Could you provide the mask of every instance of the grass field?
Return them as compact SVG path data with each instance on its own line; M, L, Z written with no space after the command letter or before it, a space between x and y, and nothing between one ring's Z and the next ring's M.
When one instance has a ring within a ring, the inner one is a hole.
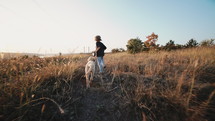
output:
M9 121L90 121L180 121L215 121L215 47L209 47L207 48L197 48L180 50L168 52L164 51L143 53L133 55L125 53L108 54L105 56L106 70L105 74L101 76L96 75L90 89L85 88L84 68L87 58L91 55L79 55L42 58L35 57L27 58L17 58L0 60L0 120Z

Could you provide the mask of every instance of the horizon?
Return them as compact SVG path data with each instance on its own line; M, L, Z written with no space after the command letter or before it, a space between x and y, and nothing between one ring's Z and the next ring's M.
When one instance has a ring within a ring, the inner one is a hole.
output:
M114 48L126 48L127 41L132 38L139 38L143 41L145 41L147 36L153 32L158 35L158 40L157 44L164 45L170 40L174 40L176 44L186 44L187 41L193 38L199 42L203 40L215 38L215 23L214 25L215 17L215 0L183 0L179 1L173 0L168 0L164 1L156 0L151 1L147 0L116 0L101 1L97 0L92 1L90 0L66 0L62 1L58 0L24 0L20 1L12 0L2 0L0 3L0 34L0 52L23 53L36 53L40 54L49 53L54 53L56 54L60 52L64 54L69 53L81 53L90 52L95 49L95 44L94 37L97 35L101 35L103 42L108 48L106 52L110 52Z

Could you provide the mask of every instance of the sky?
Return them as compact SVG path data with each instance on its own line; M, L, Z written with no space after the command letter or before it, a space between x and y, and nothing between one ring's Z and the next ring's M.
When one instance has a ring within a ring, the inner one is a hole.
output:
M132 38L139 38L143 41L145 41L147 36L153 32L159 35L157 44L165 45L170 40L174 40L176 44L185 44L189 39L193 38L199 42L206 39L215 38L215 0L0 0L0 52L40 53L75 53L86 52L95 50L95 44L94 37L99 34L102 38L102 42L108 47L107 52L114 48L126 48L127 41Z

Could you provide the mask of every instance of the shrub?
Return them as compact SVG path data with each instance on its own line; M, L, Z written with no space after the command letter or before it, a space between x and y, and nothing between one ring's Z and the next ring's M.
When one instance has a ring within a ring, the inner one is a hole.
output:
M143 44L141 40L138 38L134 39L130 39L127 43L126 48L127 46L127 51L130 53L134 54L140 52L141 52L143 46L141 45Z
M125 49L121 48L115 48L111 50L112 53L125 52Z
M214 41L215 39L211 39L207 40L203 40L200 44L202 46L211 46L215 45Z
M118 48L114 48L116 49L112 49L111 52L114 53L120 52Z
M186 48L190 48L198 46L198 44L196 40L192 39L190 39L185 46Z

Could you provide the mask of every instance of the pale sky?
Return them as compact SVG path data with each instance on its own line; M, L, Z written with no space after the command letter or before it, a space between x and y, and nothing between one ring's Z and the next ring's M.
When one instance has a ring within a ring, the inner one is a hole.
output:
M194 38L199 42L205 39L215 38L215 0L0 0L0 52L13 52L46 53L69 53L76 52L74 53L84 52L84 46L87 53L89 47L92 52L95 48L94 36L101 35L103 42L107 47L109 51L114 48L126 48L127 40L138 37L145 42L145 37L153 32L158 35L158 43L164 45L170 40L174 40L177 44L185 44L189 39Z

